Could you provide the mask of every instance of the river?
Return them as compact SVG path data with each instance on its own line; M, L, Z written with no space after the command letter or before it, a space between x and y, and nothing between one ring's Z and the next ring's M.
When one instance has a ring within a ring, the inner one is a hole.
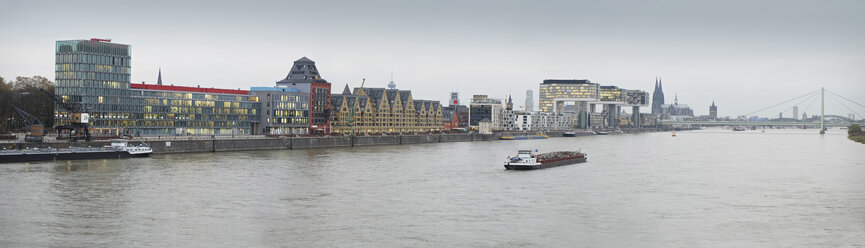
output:
M0 247L801 247L860 246L865 244L865 145L847 140L840 129L821 136L814 130L777 130L736 132L714 129L676 133L651 133L534 140L443 143L394 146L156 155L152 158L0 164ZM546 151L580 149L588 154L589 162L535 171L505 171L502 165L504 158L524 148Z

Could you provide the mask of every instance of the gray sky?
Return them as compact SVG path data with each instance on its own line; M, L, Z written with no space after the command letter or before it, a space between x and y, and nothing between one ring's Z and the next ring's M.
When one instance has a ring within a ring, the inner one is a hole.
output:
M680 103L690 104L697 114L706 114L713 98L721 116L733 116L758 110L816 89L823 86L865 105L865 24L864 1L620 1L262 1L140 1L132 4L119 1L0 1L0 77L43 75L53 79L55 40L109 38L114 42L132 45L132 82L156 82L157 68L162 67L164 81L178 85L194 85L247 89L251 86L270 86L286 76L293 61L305 55L316 62L323 77L333 84L334 91L340 91L346 83L356 88L364 77L368 87L386 87L392 68L398 88L413 90L415 98L447 101L449 91L460 91L462 101L467 103L473 93L505 98L511 92L518 107L523 105L526 89L536 90L543 79L588 79L596 83L652 91L655 76L662 76L668 104L678 92ZM828 100L826 111L841 114L852 112ZM775 116L788 105L758 113L763 116ZM865 108L858 107L853 110L865 115Z

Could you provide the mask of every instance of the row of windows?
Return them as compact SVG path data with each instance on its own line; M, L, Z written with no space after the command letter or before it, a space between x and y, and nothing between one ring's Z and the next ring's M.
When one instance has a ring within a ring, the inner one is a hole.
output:
M130 55L130 47L127 45L86 40L69 40L65 41L56 41L56 53L68 53L75 52L90 53L112 55L127 57Z
M130 74L104 73L99 72L71 71L59 71L55 73L55 77L57 80L64 79L90 80L100 80L115 81L130 82Z
M275 118L271 119L269 118L267 119L268 121L267 122L271 124L277 124L277 125L281 124L286 125L284 124L299 125L305 125L309 122L307 118Z
M129 82L109 81L86 80L70 79L57 79L57 90L72 90L66 88L71 87L96 88L105 88L120 89L124 89L124 91L120 92L118 90L117 95L128 95L129 91L125 90L129 88ZM65 93L55 93L58 94L67 94Z
M250 96L230 94L209 94L203 93L181 92L161 91L139 90L133 90L133 95L138 95L147 97L171 99L179 99L202 100L234 101L243 102L258 102L260 99L256 96Z
M130 74L131 70L130 67L93 64L66 63L55 64L55 71L77 71L94 72L115 73L126 74Z
M131 67L130 62L130 57L111 56L107 55L101 55L82 53L74 53L70 54L57 54L55 59L57 64L77 63L88 64L92 64L107 65L116 66Z

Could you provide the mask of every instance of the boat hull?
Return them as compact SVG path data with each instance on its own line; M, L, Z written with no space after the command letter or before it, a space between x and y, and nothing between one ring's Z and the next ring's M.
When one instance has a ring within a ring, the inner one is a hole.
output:
M86 152L59 152L53 153L49 152L41 153L22 153L4 154L0 155L0 163L30 162L41 161L68 160L104 159L130 158L131 156L128 152L122 151L94 151L92 152L88 151Z
M582 156L581 158L577 158L564 160L560 161L545 163L533 164L535 165L527 164L505 163L504 167L508 170L530 170L541 169L560 166L573 164L578 163L586 162L587 158Z

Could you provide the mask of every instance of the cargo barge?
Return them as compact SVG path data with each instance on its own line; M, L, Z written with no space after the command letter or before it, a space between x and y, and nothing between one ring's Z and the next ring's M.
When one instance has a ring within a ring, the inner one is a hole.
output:
M111 145L100 148L80 148L76 147L68 148L41 149L9 150L4 150L0 151L0 163L30 162L41 161L74 160L99 159L115 159L135 157L144 157L152 155L152 149L146 145L130 146L124 141L113 141Z
M519 150L517 157L509 157L503 166L508 170L529 170L540 169L577 163L586 162L587 158L587 154L577 151L562 151L536 154L529 150Z

